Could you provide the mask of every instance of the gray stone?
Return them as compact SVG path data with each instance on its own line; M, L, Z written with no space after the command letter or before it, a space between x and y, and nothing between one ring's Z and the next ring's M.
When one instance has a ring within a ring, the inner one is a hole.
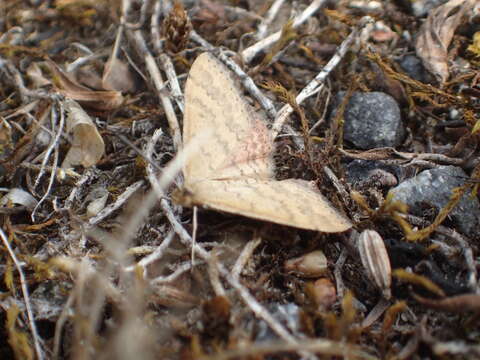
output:
M391 96L381 92L373 92L367 93L355 92L350 99L345 109L344 116L344 139L360 149L369 149L381 147L395 147L401 144L404 137L405 131L401 118L399 106L395 100ZM342 92L337 95L336 105L340 104L345 93ZM335 110L331 117L333 118L335 114Z
M433 10L437 7L447 2L449 0L418 0L413 2L412 1L412 6L413 12L416 17L422 17L426 16Z
M400 66L405 72L409 76L413 79L425 83L427 83L433 80L423 65L421 59L414 55L405 55L399 62Z
M422 204L426 204L433 207L438 211L444 207L448 202L452 193L453 188L463 185L467 176L464 171L460 168L452 166L440 166L433 169L423 171L415 177L406 180L390 191L393 193L393 200L401 201L409 206L409 212L418 216L422 216L422 212L425 208ZM453 220L457 226L458 230L468 236L476 236L479 227L480 209L480 204L477 198L473 198L467 193L462 198L459 204L450 212L449 219Z

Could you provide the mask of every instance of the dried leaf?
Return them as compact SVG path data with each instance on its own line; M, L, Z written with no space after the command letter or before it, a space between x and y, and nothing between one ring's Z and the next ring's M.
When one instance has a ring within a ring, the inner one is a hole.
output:
M10 202L15 205L24 206L28 209L33 209L37 205L38 201L29 193L22 189L18 188L13 188L0 199L0 206L6 206Z
M38 64L38 63L34 62L30 64L30 65L27 69L27 75L30 79L32 81L33 85L34 88L38 88L52 84L51 83L51 81L44 77L43 73Z
M476 0L451 0L443 5L438 7L430 14L421 28L415 45L417 54L422 60L426 68L437 78L440 83L444 83L448 78L449 74L448 63L448 49L456 29L460 25L465 14L473 8Z
M48 59L48 63L55 77L54 82L58 88L58 91L65 96L74 100L85 106L100 110L111 110L117 108L123 104L124 99L120 91L95 91L81 85L71 78L58 66L52 61Z
M105 90L113 90L123 92L135 92L135 81L132 73L129 68L128 64L127 64L120 60L116 57L111 57L107 62L105 66L104 73L102 79L102 85Z
M284 265L284 269L288 272L291 272L300 276L305 277L318 277L324 275L328 270L328 262L326 257L321 250L316 250L295 258L287 260Z
M73 135L72 144L62 164L62 168L69 168L77 165L81 165L85 167L89 167L96 164L105 153L105 144L95 125L85 111L81 108L79 104L72 100L68 99L63 102L67 112L67 122L66 120L67 131Z

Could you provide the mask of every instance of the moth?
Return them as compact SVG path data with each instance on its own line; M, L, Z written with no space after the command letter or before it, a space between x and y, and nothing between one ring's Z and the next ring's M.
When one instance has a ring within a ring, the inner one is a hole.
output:
M312 183L303 180L291 179L279 181L275 179L273 158L274 140L263 118L248 104L230 71L210 53L202 53L193 63L186 82L185 93L185 111L183 125L183 143L188 144L196 134L209 133L208 138L195 148L183 166L184 186L174 199L183 206L202 206L207 208L294 227L311 230L327 232L340 232L351 228L351 222L336 210Z

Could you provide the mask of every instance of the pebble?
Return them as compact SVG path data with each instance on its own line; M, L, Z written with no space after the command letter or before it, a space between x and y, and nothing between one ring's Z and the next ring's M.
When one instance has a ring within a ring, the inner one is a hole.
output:
M421 59L414 55L406 55L400 59L399 64L404 71L409 76L413 79L424 83L428 83L433 80L423 65Z
M448 202L452 193L453 188L463 185L468 176L461 168L453 166L439 166L439 167L423 171L416 176L402 182L398 186L391 190L394 200L403 202L409 206L409 213L419 216L422 216L425 209L424 203L433 207L438 211L444 207ZM465 193L460 202L451 212L447 220L450 219L455 223L459 231L468 236L474 237L479 229L480 209L480 204L477 198L472 198L469 193Z
M382 92L371 92L367 93L355 92L350 99L344 113L344 140L353 144L356 148L363 149L369 149L383 147L395 147L400 145L404 139L405 129L401 119L400 109L393 97ZM336 98L337 107L340 104L345 92L340 92ZM335 116L336 110L331 114L331 120Z

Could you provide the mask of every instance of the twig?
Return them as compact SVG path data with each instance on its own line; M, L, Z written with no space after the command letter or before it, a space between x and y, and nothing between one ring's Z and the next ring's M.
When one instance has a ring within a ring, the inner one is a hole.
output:
M135 46L138 54L145 59L146 66L155 87L157 94L160 99L168 121L171 135L173 140L175 150L180 150L182 146L180 127L174 110L170 98L165 93L165 87L163 79L155 60L148 49L145 41L142 36L141 32L139 30L133 31L130 30L126 32Z
M260 236L256 236L246 244L232 269L231 273L232 277L238 279L240 275L246 264L247 264L253 253L260 243L261 243L262 239Z
M153 279L149 282L153 285L155 285L173 282L174 281L180 276L186 272L190 270L195 266L200 265L204 263L203 261L197 261L193 263L190 261L185 261L184 263L180 264L176 267L175 271L170 274L166 276L160 276Z
M260 40L264 38L267 32L268 26L272 23L278 12L282 6L285 1L286 0L275 0L265 15L263 20L262 20L258 26L258 29L256 34L254 35L257 40Z
M322 89L326 79L331 72L343 58L363 27L372 20L367 16L360 20L361 25L353 30L349 35L342 43L334 55L325 66L319 74L312 80L307 85L296 97L296 101L299 105L307 98L313 95ZM293 108L288 104L283 106L277 114L273 128L273 133L275 137L281 130L288 116L293 112Z
M389 300L388 300L383 297L381 297L378 302L365 318L362 322L361 327L364 328L370 327L373 323L379 319L379 318L385 311L390 305L390 304Z
M322 87L322 90L325 89L327 94L324 107L322 114L316 122L310 129L309 131L309 135L311 135L318 126L322 124L325 120L326 114L327 114L328 104L330 103L331 93L331 92L328 86L326 87ZM321 93L318 94L321 95Z
M53 352L52 359L57 360L59 356L60 348L60 344L62 332L63 327L67 320L73 304L75 299L74 292L72 291L63 307L62 311L55 325L54 343L53 348Z
M193 222L192 220L193 225L192 232L192 244L196 245L196 238L198 227L198 215L197 217L198 212L198 208L199 207L195 206L193 208ZM196 246L192 246L191 249L191 261L193 265L195 258L195 254L194 247Z
M0 227L0 236L12 259L19 274L21 286L28 318L29 322L30 329L32 334L34 345L38 360L44 360L44 355L40 345L39 337L35 323L32 309L30 301L28 288L26 282L25 276L23 272L22 268L5 234Z
M60 117L60 121L58 130L54 139L52 139L51 146L48 148L43 161L42 162L42 167L34 185L34 189L38 185L41 175L45 170L45 166L50 154L49 150L53 148L54 150L54 155L52 167L53 171L51 171L50 177L47 189L42 197L37 204L33 210L31 214L31 218L34 223L35 221L35 214L37 210L43 202L49 195L51 191L55 178L59 154L59 145L60 137L62 133L65 121L64 110L62 102L59 102ZM54 107L52 107L52 118L56 118L54 110Z
M216 296L225 296L225 290L220 280L219 273L219 262L215 252L215 250L213 250L213 256L211 253L210 255L208 263L208 272L211 285Z
M89 54L85 56L77 58L76 60L71 63L66 65L65 70L66 72L70 73L76 71L78 68L83 66L95 60L108 56L108 52L100 52L102 53Z
M335 264L334 272L334 276L336 281L336 286L339 300L343 298L345 293L345 289L341 273L342 271L343 266L347 258L348 253L346 249L344 248L340 254Z
M54 100L58 98L58 95L50 93L42 89L36 90L31 90L26 87L24 83L21 75L17 68L8 60L2 59L0 56L0 71L3 71L6 75L7 79L11 81L13 86L15 87L21 99L22 103L29 103L35 99L43 99Z
M253 11L249 11L243 8L226 5L222 7L227 11L239 17L242 16L261 21L263 20L262 16L261 16L257 14Z
M139 180L126 188L124 192L120 195L114 203L106 207L102 210L96 215L88 220L87 224L87 228L90 228L96 225L116 210L120 208L144 183L144 180Z
M246 91L254 98L259 102L262 108L266 111L269 118L274 119L276 115L276 111L274 107L272 102L266 97L263 94L258 88L252 79L232 60L226 56L224 52L220 51L215 47L202 38L195 31L191 31L190 36L192 40L198 43L209 51L214 52L217 57L221 61L232 71L238 76L239 80L242 84Z
M246 63L250 63L253 58L260 52L271 46L279 40L281 36L281 30L275 33L247 48L241 53L242 58ZM294 20L292 25L295 29L302 24L320 8L327 0L313 0L307 8L298 16Z
M169 232L160 245L156 248L154 252L147 256L141 259L137 264L126 267L125 271L129 272L130 271L134 271L137 266L139 266L146 270L148 265L161 259L164 255L166 251L174 239L175 232L170 231ZM148 274L144 270L144 278L148 278Z
M163 44L160 33L161 26L159 22L162 12L162 7L160 1L156 1L153 9L153 13L151 17L151 23L150 30L153 48L156 53L159 54L162 52Z
M159 56L162 66L162 68L165 73L168 80L168 85L170 89L170 93L182 113L184 113L184 104L183 95L178 81L178 77L176 73L172 62L169 56L164 53Z
M345 205L347 205L349 202L350 197L348 192L335 174L328 166L323 166L323 170L326 175L332 183L342 198Z
M67 199L64 204L63 208L70 210L72 206L73 202L83 186L88 182L93 180L95 179L97 175L94 169L87 169L81 177L76 183Z
M45 167L50 158L51 152L57 147L60 140L60 136L62 132L64 123L64 116L63 107L62 105L60 115L60 124L56 132L54 132L55 136L51 140L49 145L44 154L43 159L41 164L41 168L37 177L34 184L34 190L38 186L43 175L45 171ZM51 110L52 128L55 128L56 125L57 113L52 105Z

